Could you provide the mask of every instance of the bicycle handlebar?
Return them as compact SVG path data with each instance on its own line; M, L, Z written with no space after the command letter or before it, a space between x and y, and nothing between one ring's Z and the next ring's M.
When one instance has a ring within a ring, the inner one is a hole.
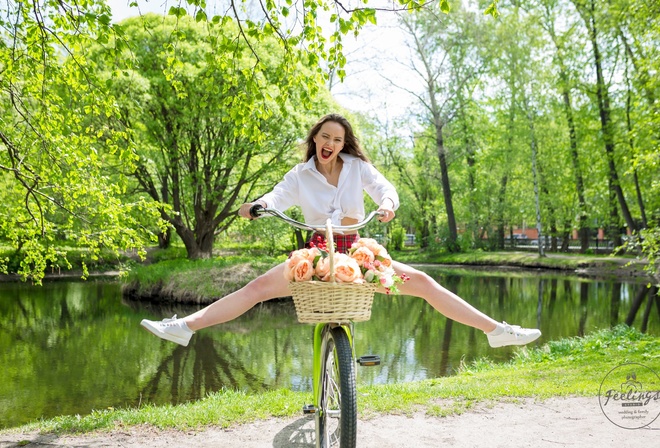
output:
M326 229L326 224L308 224L297 221L293 219L276 209L270 208L265 208L259 204L255 204L250 209L249 213L252 218L257 218L262 215L267 214L274 216L284 221L290 225L304 230L308 230L325 233ZM364 220L353 225L337 226L332 225L332 231L336 233L341 233L348 231L358 230L364 227L377 216L382 216L383 212L372 211Z

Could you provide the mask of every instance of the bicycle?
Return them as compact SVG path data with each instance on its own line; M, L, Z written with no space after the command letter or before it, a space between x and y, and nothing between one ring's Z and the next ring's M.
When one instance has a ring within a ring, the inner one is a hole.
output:
M303 414L315 414L316 448L338 447L343 448L352 448L356 447L357 431L357 406L356 369L354 339L354 321L368 320L370 316L371 299L368 300L368 313L346 313L350 318L341 317L328 310L316 311L317 317L311 318L301 309L294 295L299 321L306 323L315 323L313 338L313 394L314 404L304 406ZM325 225L310 225L294 220L278 210L255 205L250 210L250 215L255 218L265 214L274 216L299 229L325 233L332 260L333 244L333 233L357 230L364 227L380 213L372 212L362 221L356 224L347 226L332 226L329 219ZM365 355L356 360L362 366L373 366L381 364L379 355Z

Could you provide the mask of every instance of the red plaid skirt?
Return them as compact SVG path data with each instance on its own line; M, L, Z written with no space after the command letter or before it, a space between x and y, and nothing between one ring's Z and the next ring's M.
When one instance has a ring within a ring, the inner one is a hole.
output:
M335 245L335 251L338 253L347 253L351 247L353 243L359 239L359 234L354 234L345 235L337 234L333 234L333 237ZM326 238L324 234L318 233L314 233L306 245L307 248L314 246L318 246L319 244L324 245L326 244Z

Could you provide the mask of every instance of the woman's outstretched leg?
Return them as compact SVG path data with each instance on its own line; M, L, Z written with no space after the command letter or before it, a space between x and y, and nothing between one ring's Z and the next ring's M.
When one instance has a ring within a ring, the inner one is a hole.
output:
M499 347L507 345L523 345L533 341L542 335L538 329L527 329L498 322L480 311L452 292L446 289L427 274L402 263L394 261L391 265L398 274L405 273L411 279L398 287L402 294L420 297L427 301L432 307L447 317L458 322L482 330L488 337L489 342L492 347Z
M284 264L280 264L250 282L242 288L216 301L204 308L188 316L178 319L174 318L161 321L142 320L141 325L150 332L161 338L186 346L196 330L233 320L246 312L257 304L271 299L290 295L288 283L284 277Z

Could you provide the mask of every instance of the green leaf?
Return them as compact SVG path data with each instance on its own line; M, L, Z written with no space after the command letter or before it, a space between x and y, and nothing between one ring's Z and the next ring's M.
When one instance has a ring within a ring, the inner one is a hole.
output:
M168 12L168 15L172 15L178 17L183 17L187 15L187 12L185 8L181 7L171 6Z
M499 16L499 12L497 6L497 1L493 1L486 9L484 12L484 15L490 15L494 18L500 17Z
M203 10L199 10L196 14L195 18L196 22L208 21L207 20L207 15L205 11Z
M450 5L448 0L440 0L439 7L440 5L440 9L443 13L448 14L450 11Z

